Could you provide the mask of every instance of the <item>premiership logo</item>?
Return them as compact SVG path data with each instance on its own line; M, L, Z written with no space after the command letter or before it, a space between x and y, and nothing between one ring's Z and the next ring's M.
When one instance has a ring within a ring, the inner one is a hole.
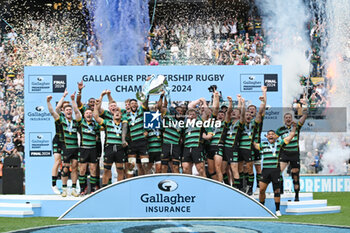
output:
M147 129L160 129L161 127L161 114L157 109L157 112L144 112L144 128Z
M177 183L171 180L164 180L159 182L158 187L159 189L165 192L171 192L176 190L178 186Z

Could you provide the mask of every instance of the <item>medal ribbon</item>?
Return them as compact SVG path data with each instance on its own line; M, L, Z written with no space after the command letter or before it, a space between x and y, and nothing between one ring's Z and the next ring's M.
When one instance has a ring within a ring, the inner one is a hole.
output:
M120 134L122 132L121 127L122 126L117 126L114 121L113 119L112 121L115 133L118 134ZM121 125L120 123L119 125Z
M92 125L91 127L89 123L87 123L87 126L89 130L89 132L92 132L94 128L94 125L92 121L91 125Z
M66 124L67 124L69 133L71 134L73 126L73 118L70 122L65 116Z
M277 147L277 143L275 140L274 147L272 147L272 143L271 145L269 141L268 143L270 148L274 156L276 155Z
M131 112L130 111L131 116L130 114L131 120L131 122L134 124L136 120L137 114L137 110L135 113Z
M236 121L233 125L232 123L231 126L230 125L228 133L231 135L233 134L234 130L234 129L238 123L240 121Z
M251 132L252 134L251 129L251 121L248 125L250 126L248 128L246 123L244 127L245 127L245 134L246 132L248 136L251 136Z

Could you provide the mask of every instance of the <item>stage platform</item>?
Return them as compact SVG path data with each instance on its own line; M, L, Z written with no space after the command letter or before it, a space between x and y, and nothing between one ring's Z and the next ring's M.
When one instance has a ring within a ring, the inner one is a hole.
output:
M0 217L59 217L64 213L72 206L81 200L86 197L74 197L70 196L66 197L62 197L58 195L0 195ZM297 215L318 214L339 213L341 208L340 206L327 206L327 200L313 200L313 193L300 193L300 202L294 202L294 193L286 193L281 196L281 211L282 215ZM275 209L273 193L267 193L265 204L273 213ZM253 198L258 199L258 195L254 195Z
M76 197L70 196L66 197L62 197L59 195L0 195L0 217L58 217L62 214L68 209L79 201L83 199L83 197Z

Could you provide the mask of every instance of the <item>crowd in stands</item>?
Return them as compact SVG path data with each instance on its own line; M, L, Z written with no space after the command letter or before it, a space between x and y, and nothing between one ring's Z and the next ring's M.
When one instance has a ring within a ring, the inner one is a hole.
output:
M62 25L58 23L48 22L41 20L28 20L25 25L16 30L8 25L4 28L0 34L0 157L0 161L7 156L17 156L24 160L24 146L25 142L24 133L24 66L30 66L41 65L48 66L71 65L84 65L84 57L87 47L85 38L79 28L73 30L69 23Z
M211 17L206 19L199 19L193 20L187 19L168 21L157 21L153 27L147 42L144 48L148 55L158 60L161 65L177 64L200 65L265 65L270 64L270 60L264 51L265 47L265 43L261 27L261 19L258 17L249 17L247 20L239 19L235 17L221 17L217 18Z
M23 90L24 84L23 69L17 59L17 55L15 51L16 50L14 45L16 41L17 34L11 30L9 33L1 35L0 56L0 152L1 158L8 156L19 156L22 160L24 153L24 104L23 106L24 98Z

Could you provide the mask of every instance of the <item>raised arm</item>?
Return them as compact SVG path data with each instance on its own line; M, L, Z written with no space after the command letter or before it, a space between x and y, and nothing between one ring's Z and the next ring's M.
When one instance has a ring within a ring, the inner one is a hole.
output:
M161 94L157 103L157 111L158 109L161 113L162 112L163 100L164 95L165 91L164 90Z
M240 94L237 94L238 105L237 108L240 109L241 107L241 98L242 98Z
M205 99L203 98L201 98L201 107L205 108L204 109L204 110L201 117L202 117L203 120L207 120L208 119L210 114L210 110Z
M149 105L148 107L148 105L150 96L148 94L144 102L142 102L142 107L146 110L148 110Z
M219 111L220 99L219 92L217 91L216 90L213 94L213 115L216 116L217 116L217 115Z
M93 113L93 116L97 123L101 125L103 123L103 119L100 116L99 110L101 106L101 100L97 99L95 101L95 105Z
M103 90L105 91L102 91L100 97L99 98L100 102L98 110L100 115L101 114L105 111L104 110L101 106L102 106L102 102L104 95L108 94L107 93L107 90Z
M52 96L47 96L47 103L48 109L50 113L53 117L55 121L59 119L59 114L55 111L54 110L51 104Z
M81 99L82 89L86 86L83 84L83 80L80 80L82 81L77 83L78 85L78 92L76 101L78 108L81 108L83 105L82 101L81 103Z
M109 103L110 103L114 102L114 100L112 96L111 95L111 90L107 90L104 92L108 95L107 96Z
M294 122L292 123L293 127L291 131L287 137L285 138L284 139L285 144L289 144L289 143L293 138L295 135L297 125L298 124Z
M68 94L68 92L66 88L63 95L56 106L55 110L57 114L60 114L61 113L61 109L65 98Z
M188 105L188 109L192 109L197 108L195 107L201 103L201 98L196 100L195 100L189 103Z
M75 93L76 95L75 91L71 96L71 100L74 113L75 113L75 117L76 121L80 121L82 118L81 112L80 112L76 102L75 99Z
M302 106L300 106L302 109L302 117L300 118L298 123L302 126L304 124L307 117L308 109L308 104L306 102L305 98L299 101L302 103Z
M267 95L266 97L267 88L266 86L262 86L261 88L263 93L263 96L258 98L260 99L258 100L261 100L261 105L260 103L259 111L256 117L255 121L258 123L260 123L262 121L262 117L264 116L266 109Z
M240 123L243 124L245 123L245 115L246 109L245 104L245 100L244 98L240 98L240 105L241 109L239 110L241 110L240 117Z
M163 115L166 114L167 110L168 104L167 98L163 98L164 102L163 104L162 102L161 111L161 112Z
M228 108L225 114L225 122L228 123L231 121L231 114L233 110L233 103L232 98L233 97L229 96L227 98L229 102Z

